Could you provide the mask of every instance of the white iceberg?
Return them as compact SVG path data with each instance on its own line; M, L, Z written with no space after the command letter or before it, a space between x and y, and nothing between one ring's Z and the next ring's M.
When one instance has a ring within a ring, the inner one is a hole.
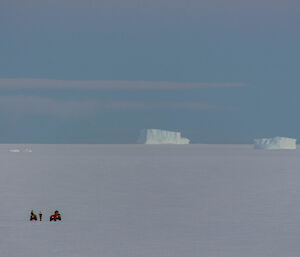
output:
M9 152L16 153L24 152L27 153L31 153L32 151L31 149L25 146L20 146L19 148L11 149L9 149Z
M9 152L16 153L22 152L19 150L21 149L10 149Z
M189 144L190 140L186 138L181 137L181 133L180 132L176 132L164 130L156 129L143 129L141 132L139 137L137 143L142 144Z
M268 138L254 139L254 148L257 149L265 149L269 150L284 149L296 149L296 139L292 138L282 137L276 137L272 138Z
M27 148L26 148L21 152L31 153L33 151L31 149Z

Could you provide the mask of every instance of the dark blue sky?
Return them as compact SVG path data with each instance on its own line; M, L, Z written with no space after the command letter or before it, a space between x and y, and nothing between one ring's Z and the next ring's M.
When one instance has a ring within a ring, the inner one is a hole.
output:
M300 123L297 118L300 105L299 101L300 19L300 1L263 0L259 1L215 0L194 1L170 0L136 1L107 0L101 1L89 0L1 0L0 8L0 143L133 143L141 128L160 128L180 131L194 143L250 143L254 137L285 136L300 138Z

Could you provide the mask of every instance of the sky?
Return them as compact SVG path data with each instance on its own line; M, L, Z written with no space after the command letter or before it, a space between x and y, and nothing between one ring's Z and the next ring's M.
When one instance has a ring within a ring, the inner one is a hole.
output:
M140 0L0 0L0 143L134 143L142 128L156 128L180 131L194 143L251 143L254 138L261 137L284 136L300 138L300 122L298 118L300 88L299 83L300 1L266 0L154 0L150 1Z

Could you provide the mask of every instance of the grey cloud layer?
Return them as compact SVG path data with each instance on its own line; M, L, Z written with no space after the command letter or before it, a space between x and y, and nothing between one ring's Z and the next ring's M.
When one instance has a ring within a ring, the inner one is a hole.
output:
M19 95L15 96L0 96L0 115L22 115L26 114L41 115L60 115L64 116L81 115L89 113L95 110L96 106L94 102L59 101L54 99L44 97L34 96L28 96Z
M35 96L27 96L20 95L16 96L0 96L0 115L24 115L28 114L33 115L40 115L71 116L77 116L94 115L97 113L104 111L140 110L153 110L157 109L162 110L166 109L197 110L228 110L228 108L219 107L217 106L199 102L158 102L152 103L121 101L106 102L94 101L61 101L45 97Z
M10 90L25 89L56 89L54 90L63 89L83 89L87 90L106 89L134 89L159 90L163 90L182 89L180 90L203 88L216 88L239 87L243 87L246 85L243 83L233 83L229 82L225 83L214 83L192 82L175 82L163 81L159 82L149 81L105 81L101 80L87 81L62 80L44 79L40 79L22 78L18 79L10 78L2 78L0 81L0 89Z

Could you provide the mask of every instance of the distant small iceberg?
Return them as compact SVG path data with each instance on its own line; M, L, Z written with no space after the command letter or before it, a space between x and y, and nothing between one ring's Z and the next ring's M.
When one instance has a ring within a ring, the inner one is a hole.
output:
M22 152L27 153L31 153L32 151L30 148L26 147L19 147L21 148L11 149L7 150L12 153L18 153Z
M31 149L27 148L26 148L21 152L31 153L33 151Z
M20 149L9 149L9 152L13 153L17 153L21 152Z
M268 138L254 139L254 149L277 150L284 149L296 149L296 139L292 138L282 137L275 137L273 138Z

